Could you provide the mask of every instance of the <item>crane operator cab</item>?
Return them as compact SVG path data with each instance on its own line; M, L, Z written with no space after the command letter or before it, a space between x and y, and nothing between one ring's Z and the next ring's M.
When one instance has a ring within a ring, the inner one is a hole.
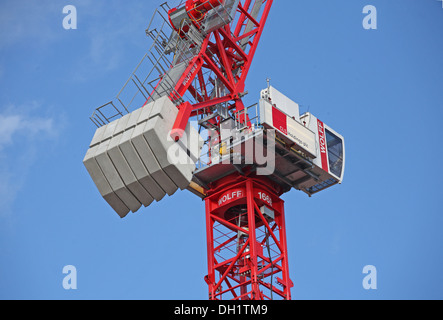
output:
M294 102L271 86L261 91L260 108L260 116L262 125L266 129L275 129L277 145L277 168L276 176L280 181L284 181L289 185L311 195L337 184L341 184L343 180L345 161L345 144L342 136L309 112L300 116L298 104Z
M320 176L322 183L311 185L310 184L305 186L311 193L317 192L332 184L341 183L343 181L345 160L345 152L344 139L343 137L310 113L306 113L301 118L302 123L306 123L307 128L308 128L316 133L317 145L317 157L313 159L313 163L315 166L314 172L317 172Z

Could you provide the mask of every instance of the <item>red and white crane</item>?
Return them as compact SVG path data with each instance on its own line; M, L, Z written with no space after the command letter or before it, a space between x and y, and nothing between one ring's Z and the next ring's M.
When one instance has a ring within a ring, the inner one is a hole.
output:
M308 112L300 116L298 105L270 85L260 93L259 103L246 107L241 98L246 95L245 82L253 61L273 0L188 0L171 9L166 2L157 9L146 33L153 40L153 44L115 99L97 109L91 118L98 128L83 162L102 196L122 218L168 195L172 196L178 189L190 191L205 200L208 265L208 274L205 278L211 299L255 300L280 298L290 300L292 283L289 274L284 202L280 197L293 189L301 190L310 196L341 182L343 178L345 153L343 137Z

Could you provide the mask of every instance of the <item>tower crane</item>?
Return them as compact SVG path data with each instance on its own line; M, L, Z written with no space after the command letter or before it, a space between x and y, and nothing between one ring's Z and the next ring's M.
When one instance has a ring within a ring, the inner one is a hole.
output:
M342 136L310 113L300 114L299 105L270 85L260 92L259 103L246 107L242 99L246 94L245 83L274 0L187 0L172 8L165 2L155 12L146 33L152 40L152 45L121 90L113 100L96 109L91 117L92 122L98 127L84 159L84 164L101 195L122 219L127 215L175 193L179 190L188 190L205 201L208 275L204 278L208 286L208 295L211 300L231 299L240 300L291 299L292 282L289 273L284 201L280 197L293 189L300 190L310 196L342 182L344 173L345 147Z

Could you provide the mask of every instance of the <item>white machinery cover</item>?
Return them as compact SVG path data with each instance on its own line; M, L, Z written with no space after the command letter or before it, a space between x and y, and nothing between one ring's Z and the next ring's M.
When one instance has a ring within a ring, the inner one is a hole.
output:
M292 143L289 144L295 144L295 148L299 151L303 152L311 158L315 158L317 155L315 133L308 128L301 124L299 118L294 119L280 109L280 104L271 104L267 99L260 99L260 118L263 125L268 128L274 128L279 132L279 136L284 140Z

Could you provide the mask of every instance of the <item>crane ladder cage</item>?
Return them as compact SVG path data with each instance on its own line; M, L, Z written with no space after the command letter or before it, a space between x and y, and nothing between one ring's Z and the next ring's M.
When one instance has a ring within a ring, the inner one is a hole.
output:
M271 188L264 187L266 180L256 180L252 178L244 178L239 182L238 176L227 177L220 189L215 189L211 195L206 199L206 220L208 251L208 275L204 278L209 287L209 296L211 300L258 300L291 299L290 291L293 284L289 277L287 247L285 224L284 203Z
M247 235L239 231L236 232L217 222L214 226L214 255L217 262L218 282L222 279L224 273L231 263L235 264L226 277L218 287L214 298L225 300L234 300L241 299L251 293L251 271L246 264L249 257L249 244ZM281 297L285 298L282 290L283 286L280 280L283 276L282 255L274 239L267 231L265 226L256 229L256 241L260 244L261 250L258 259L258 280L263 289L262 293L265 299L270 300L274 298L272 292L281 292ZM280 228L274 221L270 225L276 238L279 239ZM236 224L239 219L234 217L229 222ZM241 287L245 287L242 294ZM241 251L243 252L238 256Z

